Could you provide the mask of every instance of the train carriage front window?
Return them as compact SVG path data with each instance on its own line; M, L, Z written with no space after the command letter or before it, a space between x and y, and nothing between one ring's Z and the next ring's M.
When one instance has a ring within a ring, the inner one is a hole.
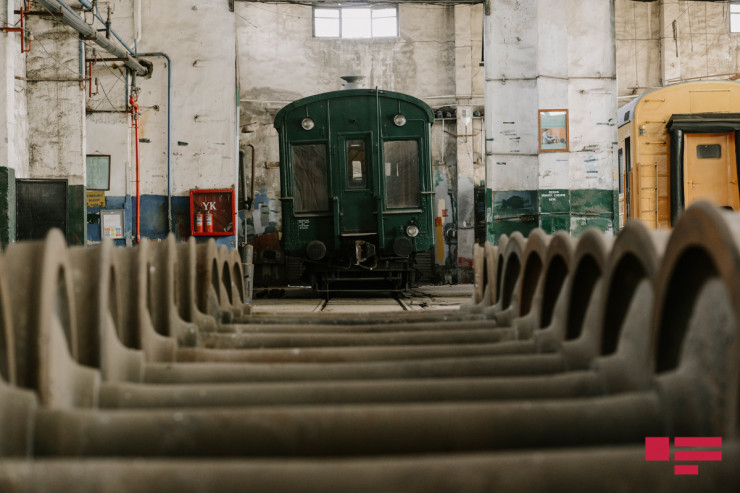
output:
M391 208L414 207L420 206L419 174L419 165L418 142L413 140L405 141L390 141L384 142L384 166L386 207Z
M329 210L327 168L327 153L325 144L303 144L292 146L292 160L294 175L294 202L295 212L314 212L325 211Z
M348 140L346 144L347 168L347 176L348 188L353 189L363 189L367 188L367 170L366 161L365 142L362 140Z

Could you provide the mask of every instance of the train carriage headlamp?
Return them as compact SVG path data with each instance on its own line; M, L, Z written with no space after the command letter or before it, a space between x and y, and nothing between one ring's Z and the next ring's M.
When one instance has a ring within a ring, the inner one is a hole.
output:
M414 224L411 224L406 227L405 231L407 236L414 238L418 235L420 231L418 226Z
M303 119L302 118L301 124L302 128L307 131L313 129L315 125L314 121L311 118L307 117Z
M393 121L396 126L401 127L405 125L407 121L407 120L404 114L398 113L393 117Z

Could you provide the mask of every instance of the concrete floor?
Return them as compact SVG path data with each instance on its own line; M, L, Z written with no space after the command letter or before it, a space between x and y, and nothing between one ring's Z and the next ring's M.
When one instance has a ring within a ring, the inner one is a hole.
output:
M310 288L302 288L292 287L280 289L255 289L252 314L277 314L321 312L334 313L368 313L436 310L458 310L461 304L472 299L473 285L422 286L401 294L396 298L388 293L369 292L365 293L359 292L332 294L327 302L323 294L312 292Z

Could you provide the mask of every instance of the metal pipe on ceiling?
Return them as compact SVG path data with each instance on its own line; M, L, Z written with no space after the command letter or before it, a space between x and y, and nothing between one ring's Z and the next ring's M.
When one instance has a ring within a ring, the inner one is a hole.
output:
M112 43L107 39L99 34L96 29L88 25L71 7L61 0L38 0L38 2L52 12L60 14L60 20L80 33L83 39L88 39L93 41L103 49L112 54L123 59L126 66L141 76L145 76L149 73L149 69L134 59L127 50L120 47Z

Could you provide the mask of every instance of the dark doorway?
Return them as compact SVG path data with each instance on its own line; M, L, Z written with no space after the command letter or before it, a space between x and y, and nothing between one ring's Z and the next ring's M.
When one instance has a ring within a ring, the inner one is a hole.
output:
M67 214L67 180L16 180L16 187L17 207L16 240L28 240L43 239L51 228L60 228L66 238Z

